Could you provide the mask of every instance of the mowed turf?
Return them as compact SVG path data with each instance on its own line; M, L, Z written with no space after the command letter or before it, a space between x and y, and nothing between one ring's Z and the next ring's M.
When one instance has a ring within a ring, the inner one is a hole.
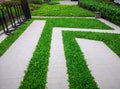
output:
M42 4L39 9L32 11L32 15L35 16L69 16L80 17L78 16L85 17L93 17L94 15L94 13L85 9L78 7L80 6L74 5L57 5L59 4L56 5Z

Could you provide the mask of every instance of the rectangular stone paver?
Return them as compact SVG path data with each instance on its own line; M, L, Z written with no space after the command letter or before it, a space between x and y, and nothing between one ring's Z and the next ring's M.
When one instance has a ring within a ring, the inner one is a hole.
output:
M51 45L50 56L49 63L49 67L47 79L47 89L69 89L68 86L68 78L67 74L66 61L65 59L63 46L62 39L62 35L61 30L58 30L54 29L53 32Z
M26 69L29 62L31 58L37 44L42 32L43 28L45 24L45 21L44 20L39 21L35 20L25 31L12 45L3 55L2 57L1 55L0 62L0 89L18 89L19 86L21 81L23 80L24 72L25 68Z
M68 0L70 1L59 1L60 4L65 5L77 5L78 3L78 1L72 1Z
M85 56L86 61L90 70L91 70L92 75L94 76L95 80L100 88L101 89L120 89L120 59L111 49L106 46L103 42L90 40L77 38L78 39L76 39L81 49Z

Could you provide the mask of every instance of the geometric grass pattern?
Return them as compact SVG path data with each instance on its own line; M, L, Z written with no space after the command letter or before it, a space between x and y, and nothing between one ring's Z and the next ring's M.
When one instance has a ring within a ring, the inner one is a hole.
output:
M78 53L79 56L81 54L81 56L80 56L83 60L84 62L84 56L80 52L80 50L76 49L76 44L75 37L85 38L89 39L105 41L105 44L109 45L108 44L110 43L106 40L107 36L107 35L111 38L112 38L111 36L119 38L119 32L118 27L114 28L116 30L103 30L104 28L106 29L110 29L110 27L108 27L102 24L103 25L99 24L99 25L95 23L89 23L90 21L94 22L94 19L88 19L87 25L83 19L82 23L81 22L78 22L78 24L73 24L77 22L75 21L82 20L82 17L81 19L75 18L71 18L71 21L66 18L65 18L60 19L59 17L57 21L57 19L47 18L43 19L39 19L42 20L47 20L47 22L45 26L40 39L33 55L29 64L28 68L25 73L24 79L21 83L20 89L37 88L44 89L46 86L47 75L49 59L50 55L50 46L52 34L53 31L54 33L54 30L58 30L62 32L60 33L63 33L63 38L64 42L68 42L63 44L65 45L63 46L67 47L69 45L70 48L72 48L73 45L75 49L75 56L70 54L74 59L74 57L76 58ZM67 59L66 60L68 63L67 65L69 77L69 84L70 89L76 88L77 89L83 88L84 87L85 89L93 87L93 88L97 88L97 87L94 81L93 82L93 77L89 77L92 75L89 75L88 79L90 79L90 81L84 81L84 82L77 77L76 78L74 74L72 74L72 77L71 76L69 73L69 69L73 69L70 66L70 65ZM118 42L117 41L118 45L115 43L114 42L116 41L113 41L114 44L109 46L118 56L120 56L119 49L114 48L113 45L118 47L118 46L120 43ZM66 50L64 49L66 55L67 51L71 50L71 53L73 50L73 54L74 54L74 53L73 49ZM81 67L86 68L87 68L86 64ZM86 72L87 74L91 72L87 69L88 72ZM91 28L90 26L90 24L94 24L93 25ZM100 36L104 36L104 38L100 38ZM77 64L74 68L78 68ZM87 76L83 76L81 79L82 79ZM37 64L35 64L36 60L37 58ZM80 35L79 34L79 33L84 33ZM83 24L81 24L84 23L85 25L84 27ZM73 20L73 23L70 22ZM66 27L70 27L71 28L66 28ZM111 33L115 33L116 34L111 34ZM90 28L88 29L84 29L86 28ZM82 81L82 82L78 82L78 81ZM95 28L93 29L89 29L92 28ZM92 33L92 36L88 36L91 35ZM98 21L97 21L98 23L100 22ZM77 73L79 73L78 70ZM68 40L70 41L65 41ZM77 62L76 60L75 63ZM86 85L84 84L87 83ZM103 19L102 21L104 21ZM94 25L96 24L96 26ZM101 27L101 31L100 29ZM86 20L87 22L87 19ZM66 22L67 21L69 22ZM80 28L82 29L79 29ZM99 38L101 39L98 39ZM110 42L110 39L109 40Z

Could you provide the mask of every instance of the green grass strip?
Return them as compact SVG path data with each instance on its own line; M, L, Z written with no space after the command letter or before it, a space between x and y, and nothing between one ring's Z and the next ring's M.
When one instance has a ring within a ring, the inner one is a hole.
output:
M53 27L64 27L81 28L101 28L108 29L112 29L99 21L95 19L85 19L81 18L77 19L79 18L74 19L70 18L45 18L43 19L38 19L41 20L46 20L46 24L44 28L42 33L41 38L40 38L35 50L35 51L26 71L25 72L24 80L22 81L20 86L19 89L45 89L46 84L46 80L47 76L48 67L50 52L50 46L51 42L52 32ZM96 24L93 24L94 23ZM98 24L100 25L97 25Z
M68 34L71 32L63 32L63 36L64 50L66 58L67 68L68 68L69 84L69 89L98 89L97 85L94 80L94 79L90 73L90 72L84 59L83 53L81 51L76 41L75 42L75 38L73 34L71 33L72 34Z
M94 13L85 9L78 7L80 6L74 5L56 5L42 4L40 8L36 10L32 11L32 15L35 16L67 16L80 17L78 16L85 17L94 17Z
M21 89L45 89L46 80L48 68L47 69L48 64L48 60L50 55L49 51L50 53L50 46L52 31L51 25L50 25L48 21L44 29L44 31L43 31L40 39L37 46L32 58L29 65L26 73L25 74L23 82L22 82L20 87L18 88Z
M49 25L50 24L52 28L55 27L59 27L74 28L92 28L94 30L95 29L99 29L106 30L104 29L112 30L114 29L110 27L96 19L82 18L44 18L42 19L37 19L40 20L45 20L49 21Z
M80 38L84 38L94 40L102 41L109 47L120 57L120 35L116 34L101 33L87 32L80 32L76 31L78 32L68 31L63 31L63 38L65 54L67 63L68 73L69 77L70 89L98 89L97 85L94 80L94 79L90 73L90 72L87 66L86 62L84 58L84 55L79 47L79 46L76 41L75 38L75 37Z
M12 35L6 37L5 40L3 40L0 44L0 56L2 56L7 49L16 41L21 34L25 31L27 27L31 24L32 20L31 20L27 22L22 25L16 29ZM19 45L18 44L18 46L19 46Z

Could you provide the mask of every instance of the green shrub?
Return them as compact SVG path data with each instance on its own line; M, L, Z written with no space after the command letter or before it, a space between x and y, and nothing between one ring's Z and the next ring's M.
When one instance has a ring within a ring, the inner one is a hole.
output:
M36 9L40 8L41 5L37 4L31 4L33 3L29 4L30 11L36 10Z
M100 11L103 18L104 18L120 26L120 7L113 4L111 4L103 2L98 2L95 0L89 0L91 1L87 0L79 0L79 4L78 5L84 8L94 11Z

